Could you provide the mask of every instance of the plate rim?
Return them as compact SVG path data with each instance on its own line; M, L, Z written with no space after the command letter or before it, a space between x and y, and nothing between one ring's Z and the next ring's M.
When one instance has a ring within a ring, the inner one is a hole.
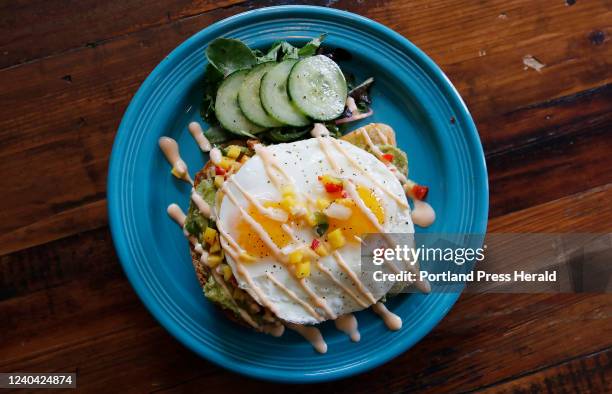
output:
M255 378L278 382L309 383L328 381L349 377L372 369L386 363L408 350L412 345L406 341L394 341L394 345L365 362L323 374L307 374L282 376L269 370L234 363L218 354L201 349L196 340L169 319L163 309L152 300L142 279L134 269L130 256L125 245L127 242L122 233L120 205L118 182L111 181L118 178L120 157L118 153L123 140L130 131L128 123L140 101L146 100L141 95L162 71L165 61L172 57L180 56L193 43L199 41L201 36L212 34L235 22L263 15L282 13L303 17L308 16L314 19L319 15L336 16L350 19L353 23L366 25L370 30L398 43L401 52L408 52L413 60L420 65L455 111L455 117L461 118L463 136L466 140L478 178L477 193L481 203L476 205L472 232L482 234L486 232L488 220L489 200L488 173L482 144L474 121L465 103L449 79L434 61L408 39L386 26L369 18L347 11L318 6L298 5L283 5L261 8L240 13L216 22L197 32L182 42L158 63L137 90L124 113L113 143L109 164L107 179L108 216L112 239L118 258L127 277L140 300L159 323L175 338L192 351L205 359L231 371ZM426 325L420 326L419 331L424 333L414 342L419 342L426 335L441 321L455 304L461 293L447 294L446 305L436 317Z

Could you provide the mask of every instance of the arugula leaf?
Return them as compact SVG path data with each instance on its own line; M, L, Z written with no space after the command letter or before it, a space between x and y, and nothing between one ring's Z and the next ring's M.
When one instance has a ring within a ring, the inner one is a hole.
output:
M306 44L301 48L298 51L298 56L301 57L306 57L315 55L322 42L328 34L324 33L318 37L312 40Z
M217 38L210 43L206 50L206 56L209 62L226 77L235 71L250 68L258 62L256 56L250 48L241 41L236 39L222 38Z

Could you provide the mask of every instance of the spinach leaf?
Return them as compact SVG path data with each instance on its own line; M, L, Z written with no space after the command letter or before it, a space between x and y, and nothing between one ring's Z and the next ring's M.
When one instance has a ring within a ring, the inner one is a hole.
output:
M251 49L241 41L236 39L222 38L217 38L210 43L206 50L206 56L209 62L226 77L235 71L250 68L257 63L257 58Z
M266 134L268 140L274 143L279 143L290 142L295 141L301 139L311 131L311 127L300 128L285 127L272 129Z
M220 84L223 79L223 75L214 67L209 63L206 67L204 75L203 84L204 92L200 108L201 117L209 124L216 124L217 122L216 116L214 110L215 105L216 93Z
M209 141L213 144L218 144L229 140L233 138L231 133L221 127L221 126L217 125L211 127L203 133Z

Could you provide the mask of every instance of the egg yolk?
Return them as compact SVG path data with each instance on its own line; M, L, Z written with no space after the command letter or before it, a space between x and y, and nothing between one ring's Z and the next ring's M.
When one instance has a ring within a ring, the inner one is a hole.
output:
M353 236L360 236L364 234L378 232L376 227L371 222L367 215L353 202L352 204L343 204L351 209L352 213L350 217L345 220L341 220L329 218L329 230L330 232L338 228L340 228L348 241L356 241ZM373 213L380 224L384 224L384 209L379 198L375 195L373 191L365 186L357 185L357 193L363 202Z
M270 250L258 234L245 219L241 219L237 226L238 236L237 241L244 249L248 254L259 258L267 256L271 254ZM261 225L264 230L278 247L281 248L289 244L291 240L290 236L283 230L280 223L265 216L258 211L252 204L247 211L252 218ZM265 206L272 206L268 202Z

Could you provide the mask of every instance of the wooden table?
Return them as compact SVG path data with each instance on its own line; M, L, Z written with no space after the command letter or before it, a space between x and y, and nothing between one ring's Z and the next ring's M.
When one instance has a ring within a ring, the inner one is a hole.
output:
M108 158L121 116L137 88L157 63L184 39L220 19L277 1L203 0L115 0L99 1L22 0L1 2L0 9L0 358L0 371L77 371L79 388L89 391L108 391L305 392L497 391L502 392L612 391L612 295L592 294L562 295L464 295L440 325L414 348L384 366L348 380L315 386L287 387L242 378L202 360L179 344L149 315L129 285L117 260L108 230L105 193ZM612 2L604 0L494 1L326 1L310 2L350 10L384 23L413 41L442 67L468 104L479 130L488 161L491 203L489 231L524 232L610 231L612 227ZM523 57L530 54L545 66L539 71L523 66Z

